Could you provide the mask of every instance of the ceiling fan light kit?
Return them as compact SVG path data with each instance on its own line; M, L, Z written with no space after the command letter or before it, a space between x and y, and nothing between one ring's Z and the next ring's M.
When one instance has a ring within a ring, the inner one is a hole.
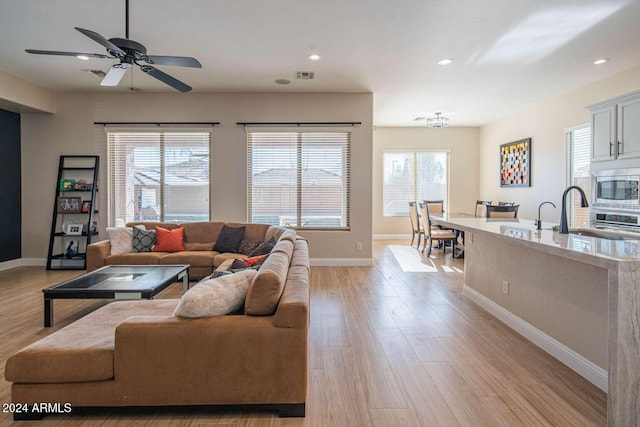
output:
M119 59L120 63L114 64L106 74L100 85L105 86L117 86L130 68L135 64L145 73L181 92L188 92L192 90L190 86L148 64L197 68L202 68L201 64L197 59L190 57L151 55L147 55L146 47L140 43L128 38L129 18L129 1L126 0L126 38L115 38L107 39L98 33L84 28L75 27L75 29L104 47L109 55L90 53L26 49L26 53L46 55L73 56L84 61L90 58L111 59Z

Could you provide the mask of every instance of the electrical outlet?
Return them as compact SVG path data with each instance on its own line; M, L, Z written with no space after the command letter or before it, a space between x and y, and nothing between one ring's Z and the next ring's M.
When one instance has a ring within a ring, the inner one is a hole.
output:
M509 283L507 280L503 280L502 283L502 293L506 295L510 294L509 293Z
M363 246L362 242L357 242L356 245L356 250L360 251L363 250Z

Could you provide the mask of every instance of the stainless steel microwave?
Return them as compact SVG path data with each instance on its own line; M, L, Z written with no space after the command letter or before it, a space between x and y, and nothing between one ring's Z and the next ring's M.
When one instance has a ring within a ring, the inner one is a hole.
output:
M622 205L632 207L640 206L639 192L638 192L640 181L640 170L634 169L626 170L602 171L595 176L595 202L599 205Z

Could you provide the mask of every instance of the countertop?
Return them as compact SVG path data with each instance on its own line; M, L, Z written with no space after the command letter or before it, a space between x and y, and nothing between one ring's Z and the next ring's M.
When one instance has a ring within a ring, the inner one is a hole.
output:
M640 261L640 232L637 240L611 240L575 234L561 234L550 229L556 224L543 223L543 230L537 231L534 220L522 219L498 218L477 218L464 214L451 213L438 217L432 216L432 222L466 232L492 235L497 238L510 240L514 243L523 245L535 249L565 257L602 266L606 268L616 267L618 263L625 262Z

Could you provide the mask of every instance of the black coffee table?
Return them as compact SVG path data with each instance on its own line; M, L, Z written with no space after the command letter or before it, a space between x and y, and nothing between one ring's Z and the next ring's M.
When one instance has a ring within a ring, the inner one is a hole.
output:
M114 299L118 300L147 299L152 298L171 284L182 279L184 292L189 289L188 275L189 265L159 265L145 266L133 265L131 266L106 266L55 286L44 289L44 327L50 327L53 322L53 299Z

